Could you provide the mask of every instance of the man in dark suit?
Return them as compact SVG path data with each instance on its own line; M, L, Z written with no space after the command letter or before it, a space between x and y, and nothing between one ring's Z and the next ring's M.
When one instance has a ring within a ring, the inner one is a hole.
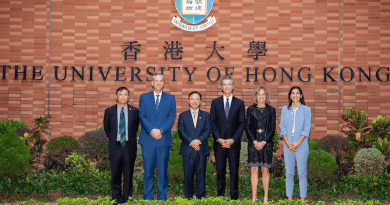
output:
M210 114L212 128L212 132L214 139L214 149L216 161L217 175L217 184L218 188L217 192L218 196L224 196L225 192L226 161L228 158L229 163L230 183L231 199L236 200L238 199L238 173L240 156L241 142L240 137L241 139L245 124L245 106L243 101L233 96L234 82L230 76L226 76L221 80L223 95L222 96L213 100L211 105Z
M208 138L211 132L210 117L208 113L199 109L201 104L201 93L194 91L189 94L188 102L189 102L190 109L180 114L178 122L178 131L182 141L179 155L183 155L183 164L185 181L184 188L184 194L186 198L190 200L193 196L194 192L193 182L195 172L196 174L196 197L201 198L206 196L205 185L205 179L207 155L209 154Z
M168 184L167 171L170 147L172 144L172 139L171 128L176 116L176 104L174 96L162 91L164 84L163 74L157 73L152 76L152 83L153 91L141 95L139 102L141 129L139 141L142 147L142 152L144 168L144 200L153 200L154 194L154 170L157 165L158 174L157 183L157 200L166 200L167 198Z
M103 124L104 122L104 130L109 140L109 158L111 162L111 182L112 198L116 199L117 203L125 203L132 194L133 192L133 186L132 182L133 178L134 164L136 158L137 146L137 140L136 135L139 125L139 112L137 108L130 105L128 103L130 92L126 87L121 87L116 90L116 98L117 104L105 110ZM121 194L121 189L122 181L121 179L122 173L124 178L123 183L123 194Z

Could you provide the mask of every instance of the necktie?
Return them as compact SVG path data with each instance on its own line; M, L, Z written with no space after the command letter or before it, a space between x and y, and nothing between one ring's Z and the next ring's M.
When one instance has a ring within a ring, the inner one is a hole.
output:
M158 109L160 101L159 99L159 95L156 95L156 104L155 102L156 106L156 109Z
M195 115L197 115L195 111L194 113L193 119L194 127L195 128L196 128L197 120L197 116Z
M230 106L229 108L230 105L229 104L229 98L226 98L225 110L226 120L228 118Z
M121 135L120 142L123 147L126 143L126 124L125 126L126 121L124 111L124 110L122 107L120 114L120 118L119 131L120 137Z

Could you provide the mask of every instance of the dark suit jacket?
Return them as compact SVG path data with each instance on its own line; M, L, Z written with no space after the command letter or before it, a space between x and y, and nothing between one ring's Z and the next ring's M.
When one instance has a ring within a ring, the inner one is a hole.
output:
M263 113L257 113L259 112L254 105L248 107L247 112L246 127L246 131L248 139L252 142L255 141L257 129L258 121L261 120L264 125L265 125L265 131L266 135L264 139L264 140L267 144L269 143L273 143L274 141L274 135L276 124L276 112L275 108L269 105L266 105L266 108ZM256 118L261 115L261 119Z
M145 93L140 96L139 105L140 112L141 130L139 141L140 145L151 145L159 147L172 145L172 139L171 128L176 116L176 104L174 95L169 94L165 92L162 92L161 101L160 99L159 109L156 109L153 90L152 92ZM158 140L152 137L150 133L155 128L160 128L162 131L162 138Z
M211 124L212 128L212 132L214 139L214 150L217 154L219 150L223 149L221 144L216 141L220 138L225 139L233 139L234 143L231 145L230 149L239 150L241 149L241 137L244 130L245 124L245 106L243 101L233 96L229 112L228 118L226 119L224 108L223 99L223 95L222 97L217 98L212 101L210 112Z
M197 117L197 125L194 129L193 119L190 110L184 112L179 115L178 125L178 129L179 135L182 140L180 151L179 155L188 155L192 153L190 152L196 151L200 155L210 155L207 137L209 137L211 132L210 117L208 113L199 109L199 113ZM200 149L201 150L197 151L189 145L195 139L201 140Z
M109 155L110 161L114 155L115 151L115 146L117 142L118 127L117 108L117 104L105 110L103 124L104 122L104 130L106 134L109 139ZM137 108L128 104L128 128L127 132L128 138L128 144L131 146L125 146L130 149L131 157L136 157L137 147L137 138L136 134L138 130L139 124L139 112Z

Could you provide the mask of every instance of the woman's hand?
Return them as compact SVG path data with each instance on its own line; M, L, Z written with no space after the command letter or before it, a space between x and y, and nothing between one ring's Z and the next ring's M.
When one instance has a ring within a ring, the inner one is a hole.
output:
M263 148L265 145L263 142L253 141L254 145L256 149L256 150L260 151L262 148L263 150Z
M292 142L294 143L289 143L288 146L289 151L294 151L295 153L296 149L300 146L300 143L296 142Z

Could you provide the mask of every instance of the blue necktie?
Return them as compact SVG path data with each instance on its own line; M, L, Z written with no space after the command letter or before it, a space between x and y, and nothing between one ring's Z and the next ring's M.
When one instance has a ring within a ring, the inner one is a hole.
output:
M230 99L226 98L225 110L226 120L228 118L230 106L229 108L229 100Z
M160 101L159 99L159 95L156 95L156 104L155 102L156 106L156 109L158 109Z
M126 143L126 124L125 126L126 121L123 107L120 113L120 118L119 131L120 137L121 135L120 142L123 147Z

